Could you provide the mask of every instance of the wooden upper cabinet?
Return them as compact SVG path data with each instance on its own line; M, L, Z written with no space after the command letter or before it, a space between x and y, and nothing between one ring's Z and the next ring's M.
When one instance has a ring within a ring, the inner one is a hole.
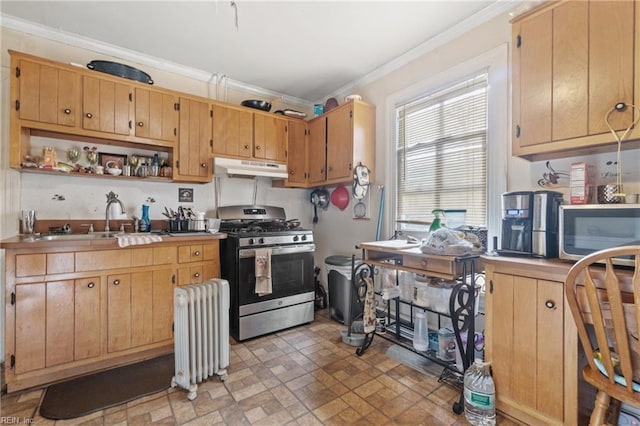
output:
M83 110L82 121L82 126L85 130L89 130L122 135L130 135L130 119L131 87L126 84L116 83L110 80L87 76L83 76L82 80L83 84L82 101Z
M254 114L254 149L253 156L258 159L280 162L285 162L287 155L287 124L288 120L275 115L271 116L259 114Z
M15 104L20 119L72 127L76 125L76 119L78 112L77 98L78 94L78 85L77 74L72 71L27 60L20 59L15 71L19 83L18 94Z
M177 159L174 174L174 180L207 182L211 180L212 171L210 145L212 138L211 110L209 104L187 98L180 98L180 127Z
M322 116L308 122L308 185L320 184L326 180L326 142L327 124L326 117Z
M288 153L287 160L288 178L286 179L285 186L293 187L300 186L305 187L307 180L307 149L308 145L307 134L307 123L302 120L288 120Z
M359 164L366 165L372 172L375 167L375 107L360 101L350 101L309 122L309 176L308 181L309 185L346 183L353 181L353 168Z
M234 157L252 158L253 153L253 113L237 108L232 108L217 104L213 104L213 142L212 151L214 155L220 155Z
M578 153L580 149L602 147L616 142L605 121L605 116L620 101L632 106L639 98L638 76L634 75L634 65L640 58L634 56L634 47L638 42L637 23L640 19L637 2L597 1L578 2L570 1L543 5L514 20L512 29L513 63L513 154L533 159L554 153L558 156L566 156ZM610 113L609 121L615 130L625 130L633 121L633 111L628 107L626 111ZM627 139L640 137L640 130L635 129Z
M148 89L135 88L135 134L137 137L148 138L172 142L178 141L178 122L179 118L178 109L178 99L175 95Z

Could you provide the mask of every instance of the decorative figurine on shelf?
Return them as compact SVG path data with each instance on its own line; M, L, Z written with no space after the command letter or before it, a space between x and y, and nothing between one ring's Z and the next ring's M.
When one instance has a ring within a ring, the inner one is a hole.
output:
M82 149L86 152L85 153L86 158L89 163L90 167L89 168L91 173L95 173L95 165L97 164L98 160L98 156L97 147L93 147L89 148L90 147L86 146Z
M70 162L75 166L79 160L81 155L80 150L76 148L70 148L67 152L67 157Z

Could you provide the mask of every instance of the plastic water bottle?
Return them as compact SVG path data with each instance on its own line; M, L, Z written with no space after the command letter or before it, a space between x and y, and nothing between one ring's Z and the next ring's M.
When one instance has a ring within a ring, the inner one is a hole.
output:
M467 370L464 375L464 405L465 417L470 424L477 426L492 425L496 425L495 400L495 386L489 370L490 362L484 362L480 359L475 359L475 362Z
M416 314L416 320L414 329L413 346L416 350L421 351L427 351L429 343L428 336L428 330L426 316L424 312L417 311Z

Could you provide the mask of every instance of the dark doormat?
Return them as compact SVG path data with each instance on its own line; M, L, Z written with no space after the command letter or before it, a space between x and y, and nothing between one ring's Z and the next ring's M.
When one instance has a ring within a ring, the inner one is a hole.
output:
M76 418L104 409L130 401L137 398L164 390L170 387L175 368L173 353L164 356L74 379L49 386L46 390L44 398L40 407L40 415L46 418L57 420Z

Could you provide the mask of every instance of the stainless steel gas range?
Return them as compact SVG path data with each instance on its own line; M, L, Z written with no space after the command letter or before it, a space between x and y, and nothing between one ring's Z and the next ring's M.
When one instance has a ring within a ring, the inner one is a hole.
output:
M221 241L221 267L222 277L229 281L231 293L230 308L230 333L233 338L240 341L313 321L315 293L314 288L314 253L315 249L312 230L293 227L296 223L286 221L285 210L279 207L255 206L226 206L218 208L218 216L221 220L220 231L228 234L228 238ZM256 249L270 249L272 293L260 295L256 293L255 258Z

